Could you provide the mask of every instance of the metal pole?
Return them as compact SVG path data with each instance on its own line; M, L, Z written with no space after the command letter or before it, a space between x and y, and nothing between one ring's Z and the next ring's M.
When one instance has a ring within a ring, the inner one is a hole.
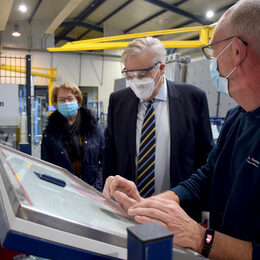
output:
M218 92L217 91L218 96L217 97L216 112L216 117L219 117L219 113L220 103L220 95L222 95Z
M26 95L27 113L27 121L28 137L28 141L29 147L28 154L31 155L32 136L31 131L31 55L26 55Z

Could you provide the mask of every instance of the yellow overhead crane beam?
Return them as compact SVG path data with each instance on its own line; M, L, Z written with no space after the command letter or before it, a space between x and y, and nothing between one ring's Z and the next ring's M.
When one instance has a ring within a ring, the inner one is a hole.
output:
M57 77L56 74L56 69L54 68L49 69L45 68L35 67L31 67L31 75L36 76L47 78L48 78L48 103L50 107L52 105L51 101L51 97L52 91L54 87L54 83ZM26 67L24 66L11 65L1 64L0 69L3 70L20 73L26 74ZM48 71L48 73L44 73L36 71L34 70L39 70Z
M208 45L213 33L214 25L210 25L208 26L203 26L189 27L173 29L156 31L140 33L121 35L108 37L104 37L86 40L76 41L70 42L60 47L48 48L48 51L52 52L75 51L99 50L108 49L119 49L124 48L130 43L125 41L120 43L120 40L132 39L137 38L151 36L160 36L164 35L184 33L191 32L199 32L200 34L199 40L181 41L162 41L166 49L167 48L200 48L203 46Z
M50 72L50 71L51 69L42 68L36 67L32 67L31 75L36 76L47 78L51 78L55 80L56 80L56 73ZM14 72L26 74L25 66L10 65L2 64L1 65L0 69L3 70ZM44 73L33 71L33 69L38 70L48 70L49 72L50 73Z

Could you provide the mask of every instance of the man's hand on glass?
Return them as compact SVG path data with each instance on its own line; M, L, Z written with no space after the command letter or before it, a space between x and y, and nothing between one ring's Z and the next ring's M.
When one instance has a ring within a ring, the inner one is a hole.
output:
M200 252L203 241L205 231L204 228L187 215L185 211L181 208L177 202L163 198L159 196L154 196L137 203L128 209L128 214L135 216L135 220L141 223L157 222L174 233L174 244L178 246L183 247L190 248L198 252Z
M134 182L128 180L118 175L114 176L109 176L106 181L103 191L104 196L107 198L114 198L126 212L127 212L129 208L138 202L144 200L139 194L139 193Z
M135 184L131 181L117 175L118 176L110 176L107 180L103 192L105 197L110 198L114 198L128 214L134 216L137 222L142 223L157 222L174 233L174 242L177 246L190 248L200 253L205 231L204 228L187 215L185 211L179 206L179 200L177 195L173 192L169 191L159 195L144 199L140 196Z

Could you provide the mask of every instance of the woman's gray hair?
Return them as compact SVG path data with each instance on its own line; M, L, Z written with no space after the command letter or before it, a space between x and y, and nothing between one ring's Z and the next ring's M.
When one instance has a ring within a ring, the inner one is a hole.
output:
M260 55L260 50L259 46L260 38L260 28L259 24L260 18L260 0L239 0L233 7L231 13L229 17L229 24L230 22L232 32L234 36L240 36L243 40L247 41L248 40L252 46L254 46L255 51Z
M165 63L166 55L166 51L164 46L160 40L156 38L152 37L147 37L145 38L137 38L130 42L124 51L122 55L121 60L124 64L126 59L132 55L136 55L141 54L147 51L149 51L153 58L153 62L160 62Z

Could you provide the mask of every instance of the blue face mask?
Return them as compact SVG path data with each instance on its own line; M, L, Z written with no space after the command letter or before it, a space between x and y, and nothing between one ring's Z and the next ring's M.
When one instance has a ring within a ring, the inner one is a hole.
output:
M223 94L229 95L228 86L228 77L235 71L236 67L225 77L220 76L220 74L218 70L217 59L227 48L231 46L232 42L224 48L217 57L213 57L211 61L210 62L210 74L212 82L218 92L225 93Z
M58 111L65 117L71 117L75 115L79 107L77 101L73 102L69 102L60 104L58 104Z
M229 95L228 88L228 82L227 78L221 77L217 68L217 58L214 57L210 62L210 74L212 82L217 91L225 94Z

